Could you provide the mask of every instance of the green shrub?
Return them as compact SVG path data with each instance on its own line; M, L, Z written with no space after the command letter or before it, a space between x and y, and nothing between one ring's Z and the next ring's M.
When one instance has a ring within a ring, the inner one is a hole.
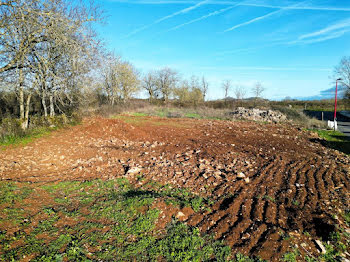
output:
M15 118L5 118L0 121L0 144L6 145L11 144L15 144L19 142L24 142L23 139L29 142L32 138L39 137L46 134L54 128L61 128L69 124L74 125L78 124L82 121L82 117L77 113L73 113L69 118L63 114L52 117L36 116L30 116L28 128L24 130L22 127L22 120Z
M22 125L22 121L19 119L9 118L5 118L3 119L2 119L0 127L0 136L1 140L3 140L10 137L20 137L24 135L25 133L21 126Z
M81 123L83 118L81 114L77 112L75 112L71 114L69 118L71 124L73 124L73 125Z

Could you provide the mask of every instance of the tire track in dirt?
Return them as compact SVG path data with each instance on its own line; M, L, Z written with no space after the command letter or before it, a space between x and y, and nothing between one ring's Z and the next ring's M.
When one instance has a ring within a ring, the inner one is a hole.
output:
M294 127L268 124L264 125L251 122L241 122L147 118L131 118L135 124L131 125L118 120L98 118L85 121L83 125L55 133L50 137L40 139L26 148L9 149L0 153L0 179L5 179L36 182L41 181L88 180L97 178L110 179L125 177L138 186L148 180L170 185L175 188L185 188L194 193L215 202L209 209L192 213L186 221L189 225L196 226L203 232L214 234L215 238L224 240L234 251L250 255L261 255L264 259L277 261L288 250L289 242L283 239L283 235L308 229L314 238L320 238L316 235L314 219L321 214L329 218L333 213L329 208L345 210L350 208L349 194L350 186L349 170L350 163L349 158L319 144L310 142L310 135ZM128 173L134 168L140 168L141 172L133 174ZM238 178L238 173L244 173L246 180ZM16 160L20 154L21 159Z

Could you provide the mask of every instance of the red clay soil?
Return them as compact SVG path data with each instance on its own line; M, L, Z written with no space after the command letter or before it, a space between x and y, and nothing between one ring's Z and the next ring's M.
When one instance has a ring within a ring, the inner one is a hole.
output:
M343 223L340 213L350 209L349 193L350 187L350 158L342 153L322 146L316 134L312 134L290 125L267 124L248 122L215 121L188 119L167 119L147 117L127 117L128 123L116 119L94 118L86 119L81 125L54 132L49 136L38 139L26 146L8 148L0 152L0 180L23 181L35 183L70 180L110 179L124 177L137 184L135 177L139 171L145 179L187 188L196 193L214 200L211 210L185 214L187 224L199 227L202 232L214 234L215 238L224 240L234 251L250 255L257 255L269 260L277 260L295 244L299 245L308 254L318 254L313 239L325 239L335 224ZM302 234L309 231L310 235Z

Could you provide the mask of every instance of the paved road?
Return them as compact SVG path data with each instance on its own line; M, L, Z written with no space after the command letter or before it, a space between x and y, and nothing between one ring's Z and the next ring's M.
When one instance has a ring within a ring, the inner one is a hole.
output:
M346 136L350 137L350 122L344 122L338 121L338 130L346 135Z
M337 112L337 117L338 123L337 121L338 126L338 130L343 133L350 138L350 112L348 111L346 112ZM311 117L313 117L319 120L321 120L322 112L320 111L306 111L308 110L304 111L305 114ZM324 121L329 121L327 120L333 121L334 115L334 113L332 112L324 112L323 117Z

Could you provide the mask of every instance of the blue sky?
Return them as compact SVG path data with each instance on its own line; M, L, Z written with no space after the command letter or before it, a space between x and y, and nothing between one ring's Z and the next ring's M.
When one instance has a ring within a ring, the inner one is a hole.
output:
M258 80L266 89L264 97L271 99L282 99L287 96L296 97L310 97L324 94L326 90L333 86L330 78L334 68L343 56L350 55L350 0L313 0L302 1L248 0L236 1L214 0L201 1L163 0L101 0L96 2L107 12L106 24L98 26L98 31L106 43L108 48L131 62L142 72L167 66L176 69L184 77L189 77L193 74L206 77L210 82L208 98L215 99L223 97L221 82L226 79L231 79L234 86L239 85L246 89L247 96L251 96L251 88Z

